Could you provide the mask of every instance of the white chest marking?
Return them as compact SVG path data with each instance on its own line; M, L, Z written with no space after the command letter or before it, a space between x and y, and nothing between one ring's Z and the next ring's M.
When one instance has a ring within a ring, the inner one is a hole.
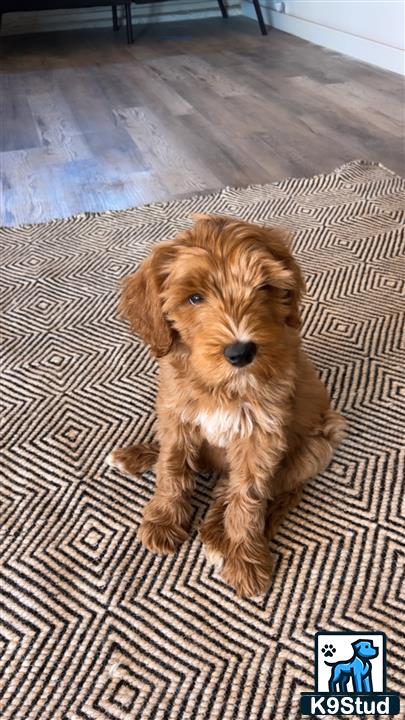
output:
M253 430L253 420L250 413L243 408L231 410L219 409L212 411L208 411L202 410L198 412L195 421L208 441L220 447L224 447L236 437L246 438L250 436Z
M279 424L277 420L266 407L253 406L248 403L245 403L238 407L230 409L221 408L210 411L206 410L200 410L194 415L188 419L200 428L202 435L211 443L220 447L224 447L237 438L241 439L250 437L256 427L267 433L272 433L278 430Z

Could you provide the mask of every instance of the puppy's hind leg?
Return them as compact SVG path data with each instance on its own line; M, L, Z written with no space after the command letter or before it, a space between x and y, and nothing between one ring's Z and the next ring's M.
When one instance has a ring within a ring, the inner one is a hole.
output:
M273 539L290 510L299 504L305 484L311 479L323 471L330 463L334 450L345 437L347 424L343 417L329 408L324 414L319 428L315 429L312 433L302 437L280 467L274 480L275 497L269 502L266 523L266 535L269 539Z
M145 443L116 449L110 453L106 461L110 466L115 467L125 474L132 475L137 475L145 471L153 468L157 461L159 452L159 447L158 443Z

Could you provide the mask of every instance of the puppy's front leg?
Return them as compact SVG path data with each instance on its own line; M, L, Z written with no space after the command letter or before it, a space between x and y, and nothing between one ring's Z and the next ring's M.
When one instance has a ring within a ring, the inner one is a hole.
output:
M269 585L272 568L271 556L264 533L267 505L270 494L270 478L278 462L279 453L275 450L264 460L262 452L247 441L234 448L230 448L230 464L231 470L229 479L227 504L224 515L224 530L227 541L227 552L222 575L240 596L256 596L266 591Z
M139 529L138 536L143 545L156 554L170 554L174 552L177 545L181 543L187 538L189 522L192 510L190 498L193 487L193 474L190 463L191 445L187 443L183 433L173 426L165 428L165 432L160 434L160 452L156 467L156 492L145 508L142 522Z

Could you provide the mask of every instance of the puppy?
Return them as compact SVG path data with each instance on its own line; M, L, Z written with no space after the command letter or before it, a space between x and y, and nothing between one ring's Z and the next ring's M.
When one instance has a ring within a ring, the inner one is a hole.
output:
M125 279L120 311L129 321L132 329L149 345L160 366L160 385L157 401L157 443L116 449L109 461L125 473L136 474L156 465L156 492L145 509L139 532L140 541L155 554L170 554L186 539L192 510L190 500L196 473L211 470L218 475L213 502L199 532L208 558L222 566L222 577L242 596L257 596L269 587L272 563L268 544L291 506L297 505L304 484L326 467L344 435L345 420L330 408L328 395L300 344L300 301L305 288L302 274L289 249L287 235L280 230L256 226L233 218L199 216L192 228L180 233L174 240L157 245L135 274Z

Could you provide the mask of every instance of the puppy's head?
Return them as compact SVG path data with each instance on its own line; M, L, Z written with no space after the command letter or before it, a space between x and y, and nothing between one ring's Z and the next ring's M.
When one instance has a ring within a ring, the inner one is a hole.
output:
M120 308L130 321L132 328L150 347L156 357L167 355L174 344L187 349L191 365L201 380L211 387L228 384L236 386L252 378L263 379L281 371L299 327L299 303L304 287L303 276L288 247L286 234L279 230L264 228L234 219L222 217L199 217L192 228L179 234L175 240L158 245L136 273L126 279Z

